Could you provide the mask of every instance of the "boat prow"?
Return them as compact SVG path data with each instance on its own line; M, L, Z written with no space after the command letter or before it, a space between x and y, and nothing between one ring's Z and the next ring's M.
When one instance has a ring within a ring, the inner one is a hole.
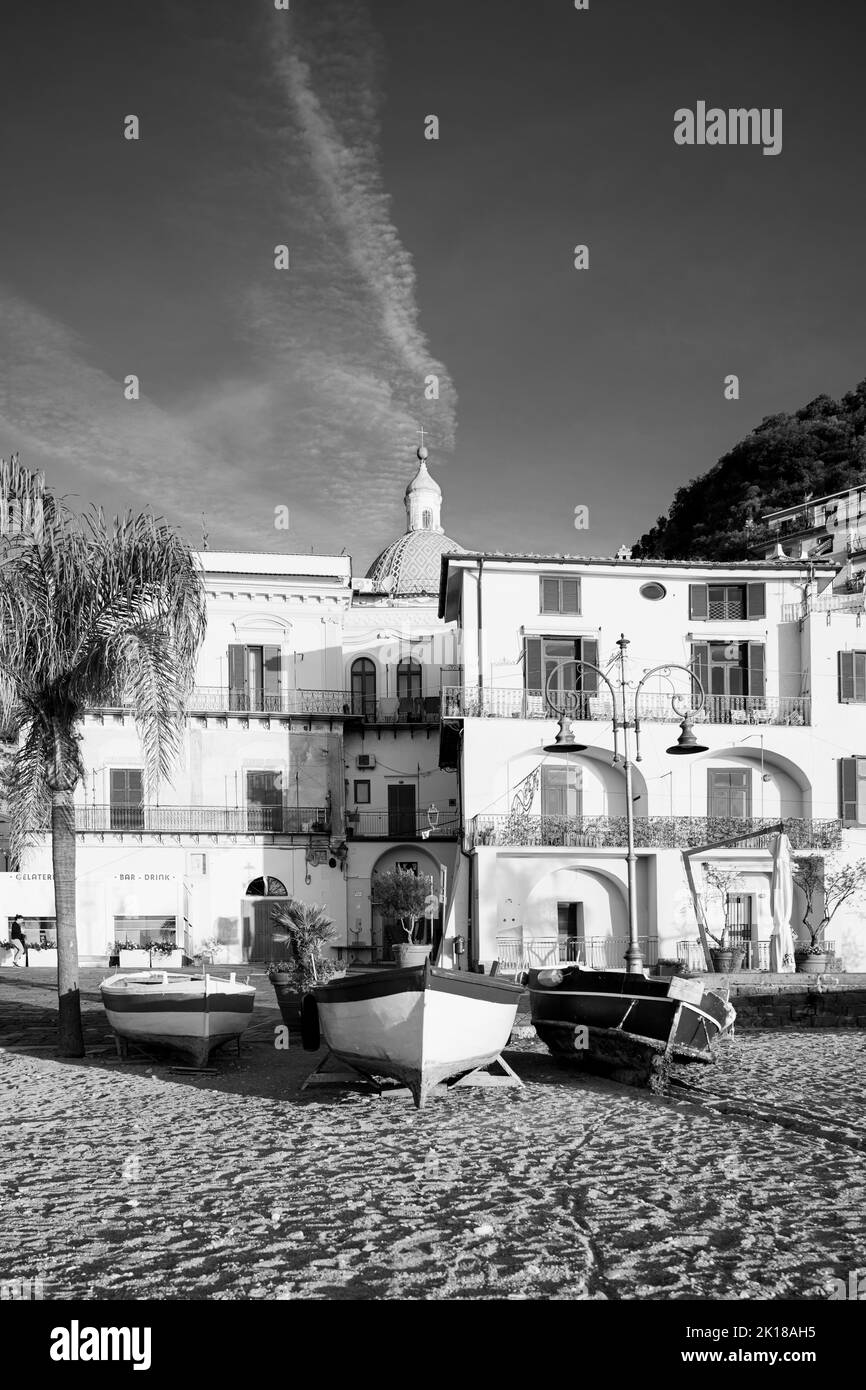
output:
M393 1078L408 1086L419 1109L433 1086L492 1063L509 1041L523 987L501 978L435 967L428 962L419 966L349 975L314 989L322 1036L333 1054L363 1074Z
M195 1065L204 1065L215 1048L242 1035L251 1021L256 987L237 981L234 971L227 979L211 975L188 975L157 970L114 975L101 982L100 989L109 1024L118 1038L143 1044L168 1046L191 1058Z

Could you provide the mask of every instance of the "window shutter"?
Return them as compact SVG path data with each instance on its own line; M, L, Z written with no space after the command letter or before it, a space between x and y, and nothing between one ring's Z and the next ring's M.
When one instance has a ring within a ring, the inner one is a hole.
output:
M838 697L840 702L849 702L855 699L854 679L854 653L839 651L838 656Z
M858 818L857 789L857 758L852 757L839 759L839 807L841 819L848 822L856 822Z
M244 709L247 705L247 684L246 649L244 645L233 644L228 647L228 662L230 709Z
M706 619L708 615L708 592L706 584L689 584L689 617L695 619Z
M542 660L542 643L540 637L524 637L524 668L525 690L538 693L543 693Z
M541 816L567 816L567 798L568 776L567 769L554 766L543 765L541 769Z
M866 702L866 653L860 652L854 652L854 701L861 703Z
M765 696L765 660L763 643L748 643L748 696Z
M710 694L709 685L709 643L692 643L692 665L701 684L705 695L708 699ZM697 688L694 693L697 694Z
M589 662L597 666L599 659L599 645L597 639L583 638L579 645L579 650L576 654L579 659ZM578 673L580 678L579 686L584 692L594 695L598 693L598 676L594 671L578 668Z
M567 579L562 581L561 589L562 595L561 612L571 614L580 614L580 581L576 579Z
M559 580L541 578L541 613L555 613L560 611L559 602Z
M265 703L265 710L279 710L281 706L281 650L279 646L264 646L263 651L263 676Z
M760 582L747 584L747 611L746 616L750 619L766 617L765 584Z

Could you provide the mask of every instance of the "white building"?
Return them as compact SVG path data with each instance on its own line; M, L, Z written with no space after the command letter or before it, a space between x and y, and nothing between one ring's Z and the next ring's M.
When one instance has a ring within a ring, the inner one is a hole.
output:
M426 470L426 449L406 494L407 531L379 556L364 579L353 579L349 557L201 552L209 618L189 712L182 760L171 784L150 799L134 721L128 708L90 710L85 721L82 749L88 775L77 793L77 903L81 957L104 958L115 940L176 939L189 957L207 941L217 941L221 961L267 961L274 953L272 911L287 894L325 905L338 927L338 950L360 960L381 959L400 932L370 908L370 875L398 863L414 867L440 899L449 892L457 847L456 778L438 766L440 676L454 681L454 627L436 616L441 555L459 549L441 530L441 492ZM54 920L50 843L47 835L20 866L0 875L0 924L21 912L29 940L52 940ZM442 908L426 927L431 938L441 928Z
M443 691L443 762L458 765L464 841L471 868L470 908L472 949L478 959L553 959L563 946L599 964L620 965L627 940L625 784L621 764L612 764L612 698L602 682L567 661L582 660L611 671L621 632L629 639L629 702L641 673L664 662L694 665L708 696L695 728L707 751L687 758L667 755L679 731L670 693L693 691L687 671L651 677L640 702L642 760L634 766L638 918L646 959L696 954L697 927L679 848L702 845L784 818L794 849L821 854L837 846L846 857L863 855L866 814L866 635L857 614L822 609L837 571L833 564L779 558L726 565L467 552L443 558L440 615L459 628L464 667L460 682ZM771 854L761 841L704 855L741 871L733 908L739 937L754 968L769 968ZM866 936L860 911L835 916L829 936L847 969L866 969ZM552 703L574 711L574 736L587 750L577 755L545 754L556 731Z

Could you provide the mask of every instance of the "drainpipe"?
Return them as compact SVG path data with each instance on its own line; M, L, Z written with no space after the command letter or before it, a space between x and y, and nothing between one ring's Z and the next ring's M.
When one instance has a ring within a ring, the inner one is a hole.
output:
M479 698L479 709L483 714L483 691L484 687L483 668L483 618L482 595L482 583L484 559L480 558L478 568L477 603L477 643L478 677L477 682Z

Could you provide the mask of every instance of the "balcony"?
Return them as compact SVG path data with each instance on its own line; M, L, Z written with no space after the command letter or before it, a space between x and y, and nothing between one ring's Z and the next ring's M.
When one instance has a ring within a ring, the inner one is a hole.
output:
M323 807L275 806L216 807L198 806L116 806L93 804L75 807L76 829L79 833L129 833L278 834L282 835L327 834L330 830L327 810Z
M470 837L472 848L495 847L622 848L627 844L626 817L594 816L582 817L548 816L513 813L498 815L480 815L473 818ZM634 839L637 848L674 849L696 848L721 840L749 833L766 824L766 820L707 817L672 817L655 816L635 818ZM842 822L838 820L795 818L784 822L793 849L835 850L841 843ZM765 835L745 842L742 848L769 848L771 836Z
M368 725L425 725L438 724L440 717L440 695L435 696L402 698L393 697L373 698L349 696L350 706L347 712L347 718Z
M427 811L411 811L380 809L359 810L347 814L347 839L413 840L424 839L444 839L455 838L459 831L459 823L455 815L441 817L437 825L431 826Z
M809 696L781 696L707 695L704 707L695 719L695 723L742 725L746 724L802 726L811 723L811 702ZM556 717L541 690L485 688L482 693L475 687L444 687L442 694L443 717L529 718L551 719ZM573 696L568 718L577 721L612 723L613 708L610 696L596 696L577 692ZM669 696L642 693L639 713L642 721L670 723L679 723L682 717L673 710Z
M193 715L315 716L353 720L366 725L437 725L440 718L440 695L400 699L396 697L371 698L359 697L346 690L314 689L298 689L273 692L257 691L245 692L223 686L196 686L187 701L187 713ZM119 694L103 709L122 711L131 709L130 701Z

